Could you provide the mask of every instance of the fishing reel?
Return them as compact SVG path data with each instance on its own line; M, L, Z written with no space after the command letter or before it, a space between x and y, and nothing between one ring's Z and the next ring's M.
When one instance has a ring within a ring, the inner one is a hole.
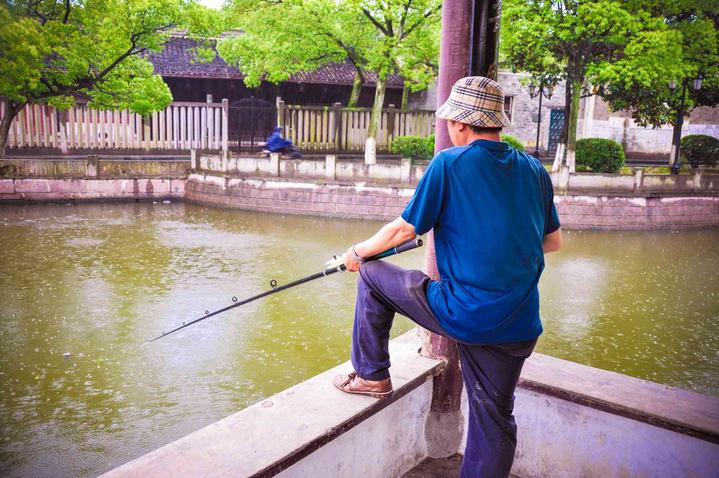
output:
M336 269L341 272L345 271L346 269L344 266L343 255L333 255L331 259L326 262L325 266L325 270Z

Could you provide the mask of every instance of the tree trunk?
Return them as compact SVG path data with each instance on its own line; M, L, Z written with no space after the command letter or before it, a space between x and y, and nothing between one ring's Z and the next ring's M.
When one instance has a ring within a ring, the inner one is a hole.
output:
M572 88L568 99L566 120L567 124L566 131L566 149L567 153L566 164L572 173L576 171L576 150L577 130L578 118L581 95L582 80L573 79L567 81L567 89Z
M358 101L363 83L364 83L362 75L358 69L355 69L355 75L353 80L353 84L351 94L347 106L351 108L357 106Z
M19 111L25 106L25 103L20 103L12 101L4 101L5 107L5 113L0 123L0 158L5 156L5 151L7 144L10 128L14 119Z
M385 96L386 86L386 78L378 76L376 87L375 95L370 118L370 122L368 130L368 138L376 138L378 128Z
M386 86L386 78L379 76L377 80L375 96L371 112L365 148L365 164L376 164L376 141L377 133L382 112L382 108L384 101Z
M408 85L408 81L407 83L405 80L402 94L400 110L406 110L407 108L408 96L409 90Z

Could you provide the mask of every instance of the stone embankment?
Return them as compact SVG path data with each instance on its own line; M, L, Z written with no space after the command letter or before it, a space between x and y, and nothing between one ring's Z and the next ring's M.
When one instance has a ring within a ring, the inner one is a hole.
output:
M411 197L426 167L426 163L414 164L406 159L384 161L374 165L330 156L320 159L285 160L276 155L266 158L226 155L197 155L193 152L191 160L152 159L144 160L103 159L91 156L86 159L22 159L0 161L0 200L26 201L183 199L190 202L265 212L385 220L397 217ZM634 175L618 175L562 172L552 174L555 187L555 202L564 229L644 230L690 228L719 226L719 175L699 172L692 175L648 175L638 168Z
M145 200L182 199L190 164L188 160L160 159L147 160L101 159L95 156L90 156L86 159L21 159L0 161L0 201L56 201L79 200Z
M281 160L277 157L265 158L231 158L219 156L201 156L192 160L192 172L187 180L185 198L191 202L268 212L387 220L397 217L413 194L414 189L426 166L411 164L408 160L368 166L360 162L338 162L333 155L323 160ZM552 175L555 187L555 202L564 229L651 230L719 226L719 175L697 173L691 176L645 175L641 169L632 176L584 173Z

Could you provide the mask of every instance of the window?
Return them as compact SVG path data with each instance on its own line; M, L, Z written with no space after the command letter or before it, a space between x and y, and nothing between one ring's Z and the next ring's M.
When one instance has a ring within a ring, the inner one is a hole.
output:
M513 98L512 96L505 96L504 99L504 111L510 121L512 120Z

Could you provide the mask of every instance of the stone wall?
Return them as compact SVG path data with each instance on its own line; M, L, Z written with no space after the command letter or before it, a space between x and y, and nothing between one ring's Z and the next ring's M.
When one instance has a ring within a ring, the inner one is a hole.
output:
M184 198L185 179L153 179L149 178L129 179L34 179L0 179L0 201L56 201L79 200L123 200L180 199Z
M191 202L265 212L290 214L389 220L399 216L414 192L413 187L344 185L339 183L301 182L278 179L228 178L193 173L188 179L185 191L185 199ZM568 193L555 195L555 202L563 229L593 229L640 230L719 226L719 197L710 196L702 197L681 196L653 197L602 196Z
M574 195L555 196L555 202L563 229L637 230L668 229L677 229L719 226L719 197L602 197Z
M297 182L273 179L228 178L197 174L190 174L185 190L186 201L210 205L232 207L248 210L275 213L325 216L384 220L397 217L401 212L415 190L408 187L345 185L337 183Z
M90 154L86 159L65 159L43 158L9 159L0 160L0 178L91 178L117 179L122 178L144 178L183 179L187 177L190 167L189 159L185 160L169 159L136 160L126 159L104 159Z

